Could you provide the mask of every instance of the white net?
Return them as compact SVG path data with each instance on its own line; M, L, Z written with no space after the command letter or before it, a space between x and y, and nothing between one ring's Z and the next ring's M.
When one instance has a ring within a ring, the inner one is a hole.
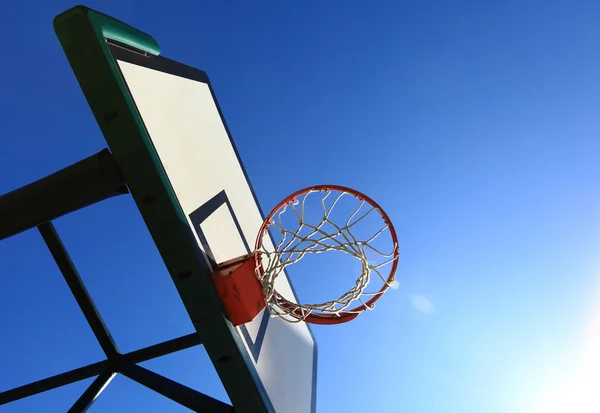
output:
M264 238L269 237L267 228L260 234L257 244L257 274L260 278L271 315L281 317L290 322L304 321L308 318L321 317L333 320L373 309L376 301L394 282L394 274L399 253L396 236L386 215L380 207L364 195L340 189L316 187L296 196L269 215L268 229L272 231L274 248L269 250ZM360 269L353 286L338 298L319 304L295 304L276 291L276 280L283 272L286 267L296 263L308 255L329 252L338 251L348 254L360 262ZM372 284L374 277L378 282Z

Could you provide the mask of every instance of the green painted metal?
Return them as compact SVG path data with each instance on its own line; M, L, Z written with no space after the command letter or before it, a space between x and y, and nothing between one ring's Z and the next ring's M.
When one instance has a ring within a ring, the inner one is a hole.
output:
M107 15L79 6L80 7L86 9L89 21L94 25L104 38L116 41L142 51L156 56L160 54L160 47L156 41L151 36Z
M199 336L207 351L233 404L239 412L268 412L273 410L263 390L254 367L250 361L237 331L225 317L222 305L214 288L209 270L191 232L184 214L178 202L115 60L110 53L104 35L146 53L159 54L158 44L149 36L117 20L82 6L78 6L58 15L54 21L54 28L82 90L128 186L138 208L161 255Z
M156 56L160 54L160 47L156 41L151 36L116 19L83 6L78 5L55 17L54 24L55 27L61 27L63 20L72 20L76 17L82 22L87 21L98 37L98 41L102 42L106 39L113 40L141 51ZM78 35L74 32L64 32L61 41L71 42L72 40L69 35Z

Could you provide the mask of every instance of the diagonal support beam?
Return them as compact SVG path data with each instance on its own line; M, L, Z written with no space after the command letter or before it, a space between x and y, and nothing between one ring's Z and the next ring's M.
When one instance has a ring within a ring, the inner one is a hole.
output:
M67 412L70 413L85 413L106 387L112 380L116 374L110 370L107 369L95 379L82 395Z
M201 344L201 341L197 333L192 333L187 335L138 350L125 354L121 357L128 362L135 364L182 350Z
M38 229L43 238L55 261L63 275L71 291L104 352L109 359L119 356L118 349L81 279L63 244L51 222L47 222L38 226Z
M109 365L107 361L103 361L63 373L44 379L0 393L0 405L8 403L69 384L98 375L107 369Z
M75 382L98 375L104 372L112 371L109 367L109 361L102 361L41 380L0 393L0 405L24 398ZM201 344L199 337L196 333L186 335L119 356L124 361L135 364L175 352Z
M123 361L118 363L117 370L129 378L182 405L196 412L211 413L235 413L234 407L220 401L160 375L136 365Z
M0 220L0 240L1 240L51 220L108 198L129 193L120 172L109 151L105 149L96 154L35 182L0 196L0 216L7 219Z

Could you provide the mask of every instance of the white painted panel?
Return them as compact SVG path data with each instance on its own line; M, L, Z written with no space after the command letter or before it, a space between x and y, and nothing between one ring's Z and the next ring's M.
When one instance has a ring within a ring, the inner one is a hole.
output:
M189 215L224 190L248 246L253 248L257 233L262 223L262 218L207 84L120 61L119 65L176 195L201 248L202 244L193 227ZM260 316L244 327L238 329L273 405L278 412L293 413L310 413L314 393L314 343L308 327L304 323L290 324L276 318L269 319L261 338L261 323L264 317ZM221 204L200 226L216 261L220 262L245 254L246 250L229 208ZM294 298L287 277L278 278L277 289L289 299ZM256 351L257 341L260 345L260 352Z

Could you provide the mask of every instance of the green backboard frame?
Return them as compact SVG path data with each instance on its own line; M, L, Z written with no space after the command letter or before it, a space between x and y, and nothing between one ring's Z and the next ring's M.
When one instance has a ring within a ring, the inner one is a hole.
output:
M54 22L54 28L82 90L137 206L162 257L200 339L204 345L233 404L238 412L269 412L273 409L252 363L249 359L237 331L227 319L211 279L211 273L197 245L180 206L116 62L109 51L107 39L143 54L158 55L161 49L152 37L120 21L82 6L77 6L57 16Z

